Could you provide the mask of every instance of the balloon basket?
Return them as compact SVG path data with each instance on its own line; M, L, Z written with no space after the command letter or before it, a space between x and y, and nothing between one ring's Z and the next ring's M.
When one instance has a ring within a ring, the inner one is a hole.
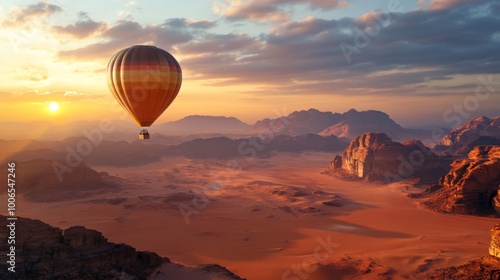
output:
M139 134L139 139L142 140L150 139L150 135L149 133L146 129L142 129L140 133Z

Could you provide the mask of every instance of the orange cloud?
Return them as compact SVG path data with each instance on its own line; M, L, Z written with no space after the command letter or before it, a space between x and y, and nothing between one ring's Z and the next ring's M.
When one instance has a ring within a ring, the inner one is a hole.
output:
M216 2L212 8L213 13L219 14L230 20L247 20L261 22L285 21L290 20L291 14L283 9L286 5L303 4L308 4L311 9L319 9L328 10L345 7L349 5L347 1L337 0L246 0L248 1L241 0L239 1L224 1L224 3Z
M20 7L16 7L12 8L9 17L2 22L2 26L5 28L17 28L32 29L34 24L34 20L41 19L48 17L57 12L61 12L62 8L56 5L50 4L46 2L39 2L39 3L26 6L22 8Z
M426 8L426 9L431 10L444 10L448 9L464 4L475 2L477 2L473 0L432 0Z
M107 24L104 22L95 22L89 17L87 13L81 12L79 15L80 19L76 23L65 26L53 26L52 28L56 34L69 36L75 38L82 39L102 32L107 29Z

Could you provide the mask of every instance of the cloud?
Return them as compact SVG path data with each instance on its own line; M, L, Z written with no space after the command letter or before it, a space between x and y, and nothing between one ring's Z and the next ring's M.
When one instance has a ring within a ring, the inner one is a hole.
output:
M52 28L55 33L59 35L67 36L79 39L87 38L88 37L99 33L107 29L107 24L104 22L95 22L89 17L87 13L81 12L79 14L79 20L74 24L63 26L53 26Z
M206 53L216 54L219 53L241 52L245 53L248 52L248 49L253 49L255 53L257 51L260 44L258 40L249 36L245 34L230 34L219 35L221 34L211 34L201 40L194 41L184 44L179 47L179 51L182 53L191 54L197 54L195 55Z
M473 4L477 4L478 1L472 0L432 0L429 4L426 8L426 9L433 10L447 10L455 7L460 5L472 3Z
M422 9L406 12L371 11L356 18L324 19L313 17L282 22L265 33L254 36L242 33L215 34L211 32L216 23L211 21L197 21L181 18L169 19L158 25L144 25L132 20L122 20L102 31L95 39L101 41L75 49L58 52L61 59L91 60L95 59L108 60L116 51L134 44L154 44L182 55L181 65L185 73L185 80L197 80L210 85L249 85L262 91L287 94L307 94L311 92L329 94L341 93L366 94L372 92L392 94L396 93L415 94L424 89L428 91L442 91L444 85L451 84L458 86L459 80L452 82L457 76L491 74L500 74L500 53L498 49L500 18L499 14L500 4L481 0L481 5L455 5L447 10L436 10ZM348 45L356 51L350 54L350 63L346 59L342 44ZM284 1L275 1L268 2L278 4L278 8L282 9ZM470 86L470 78L463 85L464 90ZM289 1L285 3L306 3L301 1ZM325 10L334 6L324 6Z
M37 82L44 81L48 79L48 75L47 74L37 73L33 75L30 79L32 81Z
M216 26L216 21L200 20L199 21L190 19L182 18L171 18L167 20L166 20L164 24L166 26L174 28L185 28L204 29L208 29L212 28Z
M19 28L32 29L35 24L34 21L39 19L43 19L48 17L57 12L61 12L62 8L56 5L50 4L47 2L38 2L40 3L30 5L23 7L16 7L12 8L8 18L2 21L2 26L5 28Z
M25 91L25 92L10 94L2 94L1 99L5 101L28 102L34 103L53 102L53 101L60 102L75 102L83 100L90 100L95 99L102 98L102 96L96 95L87 95L83 93L72 91L47 91L43 92L36 90Z
M99 36L103 41L85 46L77 49L61 51L57 55L63 59L87 60L98 59L108 59L119 50L133 45L142 44L152 44L171 52L174 46L191 41L195 35L202 31L209 29L215 26L215 22L206 20L198 21L180 18L167 19L163 24L157 25L144 25L132 20L119 20L116 24L101 31Z
M432 82L451 80L458 75L500 74L500 54L496 37L500 23L500 16L494 12L500 4L489 3L488 13L477 13L472 5L456 5L450 10L420 10L404 13L394 13L375 11L356 18L346 18L329 20L312 17L297 21L288 21L257 37L251 37L240 34L213 35L184 44L177 48L189 56L182 61L183 69L189 69L192 78L200 79L217 86L238 84L267 85L270 92L274 89L286 94L316 92L325 93L366 92L370 89L392 92L396 91L410 93ZM352 62L348 63L340 46L343 42L358 50L351 55ZM384 22L376 23L379 17L385 18ZM364 43L360 33L369 41Z
M312 9L317 9L328 10L348 6L348 1L332 0L241 0L239 1L224 1L224 3L217 2L213 5L212 10L215 13L223 16L227 19L233 21L247 20L259 22L280 21L285 21L291 19L291 14L285 8L288 6L300 4L307 4Z

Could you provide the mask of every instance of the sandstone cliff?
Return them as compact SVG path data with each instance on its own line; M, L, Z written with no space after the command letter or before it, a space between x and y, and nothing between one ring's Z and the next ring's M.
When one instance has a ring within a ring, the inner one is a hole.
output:
M500 258L500 224L496 224L491 230L491 240L489 249L489 253L490 255L495 257Z
M223 279L227 280L234 279L241 279L218 265L213 265L209 271L204 265L197 268L188 268L171 262L167 259L150 252L141 252L127 245L110 243L100 232L79 226L69 228L64 231L50 226L38 220L19 218L16 222L15 257L15 273L6 269L9 267L7 254L10 250L10 245L5 242L0 243L0 279L89 279L160 279L153 276L170 271L174 272L178 277L170 277L167 279ZM0 240L7 240L9 228L3 225L0 229ZM6 217L0 214L0 220L6 221ZM218 278L211 278L214 276L223 275Z
M440 145L436 146L435 150L437 151L459 156L467 155L475 146L482 145L500 145L500 117L494 117L490 119L486 117L481 116L466 123L454 129L442 139Z
M419 178L427 180L437 179L445 173L442 161L433 153L419 141L395 142L384 133L365 133L352 140L347 148L343 151L342 156L338 156L330 163L330 171L334 173L339 173L373 181L382 181L388 183L410 178Z
M454 161L451 165L451 170L440 180L440 184L445 187L434 194L425 204L432 208L440 211L464 214L491 214L495 213L495 201L499 201L498 192L500 181L500 146L478 146L469 153L467 158Z

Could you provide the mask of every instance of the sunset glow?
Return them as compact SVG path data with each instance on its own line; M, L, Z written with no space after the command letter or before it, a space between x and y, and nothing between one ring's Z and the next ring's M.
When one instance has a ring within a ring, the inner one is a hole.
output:
M293 111L314 108L324 111L344 112L350 109L384 111L404 125L414 125L423 119L438 124L447 125L442 114L465 100L485 78L499 82L498 31L486 26L499 26L498 3L491 1L475 1L473 5L465 1L438 0L426 1L290 1L267 1L265 8L256 1L210 1L188 0L173 8L169 3L146 1L110 1L106 5L94 0L85 2L63 1L6 0L0 6L0 57L3 61L0 70L4 78L0 88L0 110L18 107L6 116L4 121L27 120L38 121L36 103L57 102L74 113L63 120L69 122L80 119L91 120L120 118L122 112L112 112L115 102L107 86L105 70L110 57L119 50L137 44L152 44L171 52L180 63L183 73L183 85L176 100L156 122L172 121L193 114L234 116L250 124L264 117L274 117L274 111ZM500 94L492 94L487 102L481 102L471 115L495 115ZM79 108L92 108L92 114L79 114ZM488 87L498 91L498 84Z

